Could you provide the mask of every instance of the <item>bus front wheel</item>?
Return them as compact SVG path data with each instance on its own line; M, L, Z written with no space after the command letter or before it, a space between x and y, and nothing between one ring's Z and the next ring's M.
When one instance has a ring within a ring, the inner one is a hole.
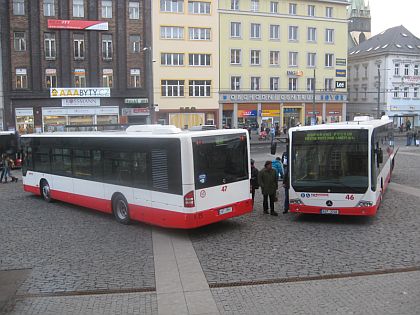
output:
M42 180L41 183L41 194L44 200L49 203L52 201L51 194L50 186L46 180Z
M113 199L112 206L114 215L116 219L119 223L125 224L129 224L130 222L129 208L128 204L126 200L123 196L119 194Z

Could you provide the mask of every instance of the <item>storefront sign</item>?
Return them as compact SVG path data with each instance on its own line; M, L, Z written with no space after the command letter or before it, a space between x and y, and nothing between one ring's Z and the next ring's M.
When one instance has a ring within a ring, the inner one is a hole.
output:
M145 116L149 115L149 108L122 108L122 115L127 116Z
M67 99L62 99L62 106L100 106L100 99L98 98L65 98Z
M33 108L18 108L15 110L16 116L33 116Z
M50 69L48 68L45 70L45 74L48 75L56 75L56 69Z
M346 77L346 70L342 69L336 69L336 77Z
M248 93L220 93L220 103L256 103L261 102L261 103L284 102L295 102L299 103L313 101L313 94L309 92L310 93ZM318 92L315 96L315 101L332 102L347 102L347 94L341 94L332 92L328 94L320 94Z
M148 98L126 98L124 101L125 104L147 104L149 102Z
M303 74L303 71L299 70L288 70L287 73L288 76L299 76L297 77L303 76L304 72Z
M27 70L23 68L17 68L16 71L16 75L25 75L27 74Z
M53 98L67 98L78 97L76 98L85 97L110 97L110 88L104 88L100 87L102 88L51 88L50 91L50 97Z
M409 83L409 84L411 83L416 84L420 83L420 76L404 76L403 78L403 82L405 83Z
M339 66L346 66L347 64L346 59L344 58L336 58L336 65Z
M94 114L103 115L118 115L119 111L119 106L104 106L102 107L81 108L63 107L54 108L52 107L46 107L42 108L42 114L43 116L76 115L96 115Z
M276 110L262 110L262 117L279 117L280 115L280 109Z
M336 81L336 88L344 88L342 89L346 88L346 81Z
M238 117L256 117L257 115L257 110L238 110Z
M59 20L49 19L48 22L48 28L51 29L65 29L88 30L96 30L107 31L108 29L108 22L99 21L77 20Z

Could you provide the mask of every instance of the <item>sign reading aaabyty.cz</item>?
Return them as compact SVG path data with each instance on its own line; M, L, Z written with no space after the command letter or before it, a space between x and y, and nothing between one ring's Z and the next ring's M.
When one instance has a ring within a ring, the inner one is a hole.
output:
M110 97L110 88L104 88L100 87L102 88L51 88L50 91L50 97L53 98L61 98L84 97Z
M77 20L61 20L49 19L48 22L48 28L51 29L65 29L88 30L96 30L107 31L108 29L108 22L99 21Z

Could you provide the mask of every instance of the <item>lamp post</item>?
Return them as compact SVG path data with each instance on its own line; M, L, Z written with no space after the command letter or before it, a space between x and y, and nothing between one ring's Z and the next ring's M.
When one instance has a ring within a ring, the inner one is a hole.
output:
M380 68L381 64L381 60L377 60L376 62L378 75L378 89L377 91L378 95L377 112L377 119L380 119L380 91L381 79Z
M142 48L144 52L147 52L146 75L146 81L147 87L149 116L147 118L147 124L151 124L154 123L154 103L153 82L153 52L151 47L146 47Z
M316 125L316 112L315 99L316 83L316 70L314 67L313 87L313 125Z

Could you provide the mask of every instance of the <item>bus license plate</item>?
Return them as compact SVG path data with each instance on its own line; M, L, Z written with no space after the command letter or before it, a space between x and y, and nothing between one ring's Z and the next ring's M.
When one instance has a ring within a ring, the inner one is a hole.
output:
M228 213L232 212L233 208L232 210L232 207L229 207L225 208L219 209L219 215L227 214Z
M323 214L330 214L337 215L339 214L339 210L327 209L321 209L320 213Z

